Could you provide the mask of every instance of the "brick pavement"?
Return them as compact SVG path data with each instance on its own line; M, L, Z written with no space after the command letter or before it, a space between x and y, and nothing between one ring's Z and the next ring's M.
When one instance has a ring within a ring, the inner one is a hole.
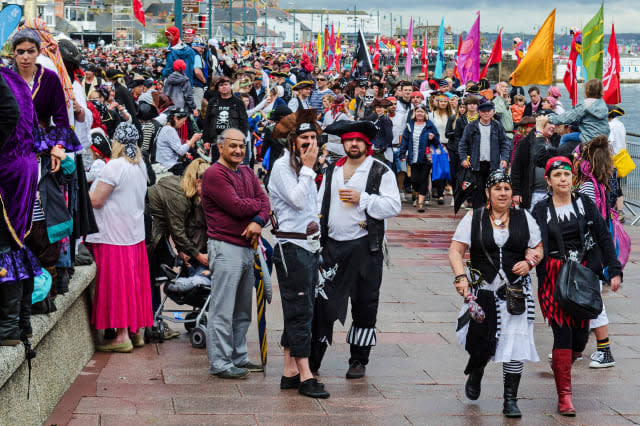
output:
M281 391L278 386L283 364L279 338L282 327L282 315L277 285L274 281L274 302L267 308L269 356L266 376L256 372L243 381L227 381L208 375L206 351L190 347L187 334L162 344L152 344L128 354L95 354L56 408L46 424L98 425L171 424L314 424L318 425L365 424L369 425L444 424L627 424L640 423L640 331L639 288L640 260L640 227L628 228L634 242L631 259L625 271L626 280L618 294L605 290L605 301L611 322L612 350L618 365L613 369L593 370L588 369L588 356L596 346L592 335L583 361L576 362L573 375L574 402L579 414L574 420L556 415L555 385L546 357L552 346L552 335L538 312L535 333L540 362L526 365L520 388L519 404L524 416L520 421L506 421L502 415L502 392L501 367L493 363L487 367L480 400L473 402L465 399L463 370L468 356L455 340L455 323L460 301L451 284L452 277L447 258L447 248L456 223L449 207L429 207L426 214L418 215L407 204L401 216L389 221L388 237L391 254L391 269L385 267L378 321L378 345L373 349L366 379L345 380L349 350L344 342L349 321L344 328L337 323L335 343L328 352L319 377L332 394L329 400L314 400L300 396L294 391ZM255 322L248 333L252 360L259 358Z

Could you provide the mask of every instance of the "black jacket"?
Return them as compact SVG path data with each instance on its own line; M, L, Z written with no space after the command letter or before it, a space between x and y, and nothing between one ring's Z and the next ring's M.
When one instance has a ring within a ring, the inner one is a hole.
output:
M477 172L480 168L480 136L479 119L466 126L461 139L458 144L458 152L462 162L468 156L470 156L472 170ZM490 124L491 128L490 133L490 169L495 170L499 168L501 161L509 161L510 158L511 146L510 140L506 139L506 134L502 125L498 120L493 119Z
M457 128L457 120L461 117L456 117L456 115L452 115L448 119L445 130L445 136L448 141L447 149L449 152L453 152L457 153L458 145L458 139L456 138ZM454 123L456 125L454 128Z
M603 272L605 266L609 268L607 273L611 278L622 274L622 270L621 265L617 258L616 252L611 235L609 232L607 224L601 215L593 201L586 195L580 193L576 193L572 196L579 198L583 203L585 215L578 215L578 220L581 221L585 233L589 232L595 242L595 246L585 254L586 266L596 273L603 280L605 280ZM551 233L549 225L547 222L547 210L550 202L552 202L552 197L549 197L546 202L537 203L533 210L532 215L536 220L541 231L541 236L544 252L544 257L537 267L537 275L541 283L544 278L546 273L545 268L546 259L549 254L549 238L555 238L556 233Z
M219 112L218 105L221 99L217 91L210 97L207 109L207 113L205 119L203 135L203 141L212 144L212 161L217 161L218 155L218 151L216 143L218 135L218 130L216 126ZM247 111L243 102L240 98L233 96L227 100L232 103L229 113L229 117L228 128L236 128L245 134L249 131Z
M539 164L535 164L531 156L533 142L537 139L535 136L535 131L531 131L526 137L520 140L517 146L511 170L512 187L514 196L522 196L521 208L529 209L532 197L535 175L535 167L544 167L546 160L552 156L556 149L552 150L545 156L537 155ZM555 148L559 145L560 135L554 134L551 139L551 146Z

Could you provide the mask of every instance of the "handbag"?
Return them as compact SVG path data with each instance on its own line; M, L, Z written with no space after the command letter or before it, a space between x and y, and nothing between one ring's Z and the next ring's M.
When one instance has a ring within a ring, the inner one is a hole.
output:
M448 154L443 148L442 144L439 144L439 148L435 150L432 154L432 181L443 180L450 180L451 178L450 168Z
M618 178L623 178L630 174L634 170L636 166L626 148L622 148L613 158L613 162L615 167L617 171Z
M521 278L512 284L501 274L500 270L495 264L485 248L482 238L482 224L484 215L487 209L483 209L480 221L480 227L479 231L480 235L480 244L484 254L492 266L497 272L504 285L498 289L498 297L503 298L506 302L507 312L512 315L522 315L526 310L526 296L524 292L524 288Z
M557 240L564 263L560 269L556 282L554 294L554 298L562 309L578 321L596 319L603 309L603 303L600 291L600 281L597 274L577 261L567 258L562 235L559 231ZM549 208L551 215L552 223L559 229L559 224L552 198L549 198ZM579 230L581 242L580 247L585 247L583 223L578 216ZM573 196L572 203L577 216L579 213L578 206ZM578 256L581 261L584 255L583 248Z

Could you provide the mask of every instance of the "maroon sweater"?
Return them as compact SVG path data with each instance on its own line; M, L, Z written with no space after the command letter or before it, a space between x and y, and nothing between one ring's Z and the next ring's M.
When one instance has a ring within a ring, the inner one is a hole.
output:
M268 221L270 212L270 205L268 197L261 187L257 178L252 170L246 166L239 166L238 171L233 171L219 163L215 163L205 172L202 182L202 204L206 218L207 228L207 234L210 239L220 240L233 244L250 248L250 242L240 235L251 221L255 222L262 226Z

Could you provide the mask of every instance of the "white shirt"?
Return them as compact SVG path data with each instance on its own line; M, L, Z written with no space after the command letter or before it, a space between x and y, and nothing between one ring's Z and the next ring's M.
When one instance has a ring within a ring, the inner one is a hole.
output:
M364 192L371 167L375 159L369 155L345 185L343 167L336 167L333 173L331 185L331 196L328 223L330 238L337 241L348 241L358 239L368 235L367 230L363 229L359 224L366 221L365 211L375 219L381 220L393 217L399 214L401 210L401 203L395 175L390 170L382 176L378 195L370 194ZM338 189L350 188L360 192L360 202L357 206L351 203L340 201ZM322 182L318 198L318 212L321 208L325 189L325 181Z
M610 131L609 140L614 155L618 154L622 149L626 148L626 129L619 117L616 117L609 122Z
M406 127L407 122L407 118L413 108L410 102L408 109L405 109L404 103L398 100L395 115L391 119L393 125L392 129L393 137L393 145L397 147L400 143L400 139Z
M319 220L317 208L318 204L318 196L315 181L316 174L311 168L304 166L300 169L300 173L298 177L290 164L290 154L287 149L282 157L277 160L274 164L268 186L269 192L271 197L272 207L278 221L279 227L282 232L293 232L305 234L309 223L314 222L319 225ZM276 238L277 243L291 242L309 251L313 251L306 240L293 239L289 240Z
M293 95L288 104L288 108L293 112L295 112L300 108L298 107L302 107L302 109L310 109L311 107L309 103L309 98L304 99L294 96Z
M124 246L137 244L145 239L144 215L145 197L147 190L147 171L143 161L138 164L132 164L124 158L118 158L108 162L105 166L100 175L91 186L91 191L95 190L97 182L101 181L114 187L102 208L94 209L95 218L100 232L87 236L86 240L91 243L101 243Z
M181 142L180 138L176 129L169 125L164 125L158 133L156 144L156 161L164 167L168 169L174 166L178 161L179 157L185 155L189 150L189 145Z

